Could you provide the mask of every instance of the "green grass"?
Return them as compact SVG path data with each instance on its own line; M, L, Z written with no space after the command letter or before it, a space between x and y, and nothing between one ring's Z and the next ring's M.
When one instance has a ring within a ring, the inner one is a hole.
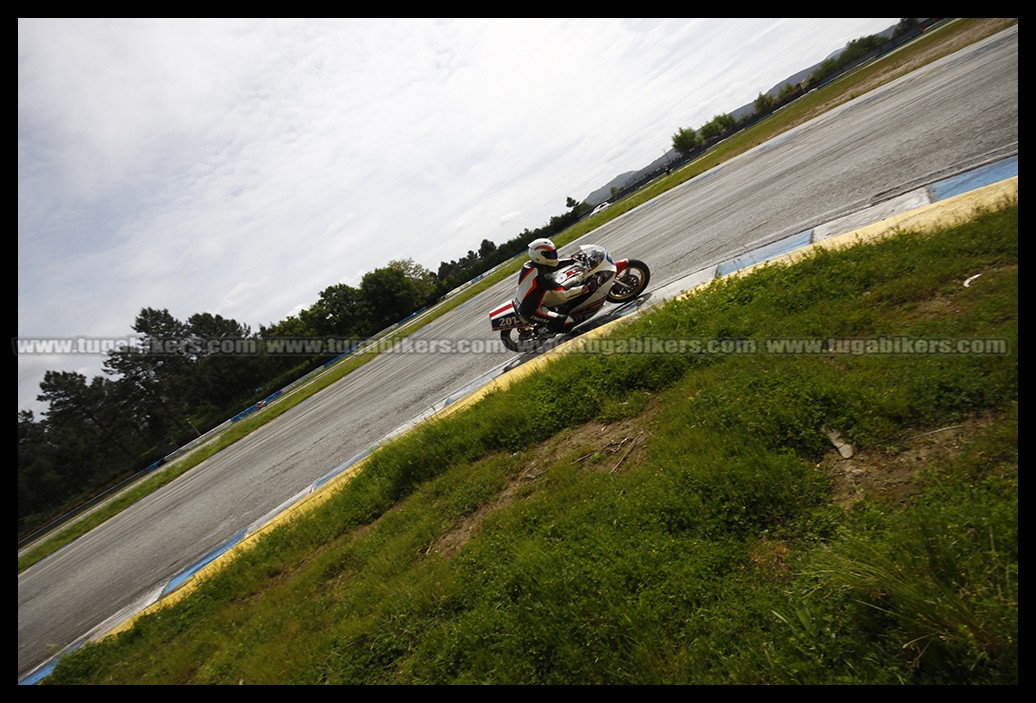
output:
M577 224L554 238L562 246L682 183L856 96L862 85L876 85L893 80L916 66L911 60L934 47L946 46L929 54L920 63L930 62L960 47L952 42L958 36L969 36L977 22L987 23L987 18L965 18L955 20L938 31L929 33L892 54L813 92L774 115L724 141L698 159L617 202L610 208ZM343 361L257 414L220 433L214 440L163 467L159 473L144 480L88 514L57 530L25 550L18 560L19 573L76 539L143 497L156 490L343 377L372 359L374 354L364 354ZM521 263L517 262L502 268L428 311L420 320L390 334L391 338L402 338L415 332L495 284L515 274ZM1005 18L991 24L980 33L971 35L969 41L975 41L1017 22L1015 18Z
M127 632L63 656L48 684L1018 684L1017 202L961 226L929 236L905 231L882 243L814 254L794 265L769 265L744 276L724 279L618 327L612 339L752 340L755 349L719 354L574 354L457 414L424 424L375 453L367 467L315 512L277 529L182 601L145 615ZM775 338L870 340L882 337L918 340L1002 340L1000 353L777 353L766 344ZM831 427L855 445L853 459L840 459L826 434Z

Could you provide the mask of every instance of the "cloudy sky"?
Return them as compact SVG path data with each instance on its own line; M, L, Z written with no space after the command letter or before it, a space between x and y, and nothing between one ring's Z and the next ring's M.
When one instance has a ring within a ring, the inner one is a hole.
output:
M665 153L679 127L697 128L718 114L730 112L856 38L883 30L899 19L692 19L18 19L18 338L126 338L142 307L165 308L178 319L209 311L256 328L277 322L316 302L322 289L338 283L358 285L363 274L396 259L411 258L433 271L489 239L499 244L564 212L566 197L584 198L622 172L639 169ZM45 370L65 370L100 376L103 354L60 356L18 353L19 409L46 410L35 399Z

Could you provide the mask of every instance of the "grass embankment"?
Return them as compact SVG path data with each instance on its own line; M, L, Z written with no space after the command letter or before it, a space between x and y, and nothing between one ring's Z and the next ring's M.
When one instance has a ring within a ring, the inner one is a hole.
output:
M598 227L720 164L861 94L972 43L996 33L1017 22L1017 18L961 18L925 35L890 55L882 58L809 94L778 113L722 142L694 161L623 199L605 211L578 223L555 238L559 246L567 245ZM17 559L19 573L76 539L145 496L155 491L296 405L344 377L373 358L374 354L362 354L341 362L265 410L224 431L212 441L180 458L111 501L42 540ZM522 262L515 262L496 271L425 313L418 322L392 333L389 337L401 339L442 316L491 286L515 274Z
M935 236L904 232L882 243L813 254L795 265L768 265L742 277L725 278L617 328L599 351L656 340L690 340L725 353L571 354L466 410L418 428L374 454L366 468L312 514L278 528L179 603L146 615L125 633L66 655L44 684L382 684L434 683L545 684L968 684L1018 682L1017 319L1017 203ZM779 353L786 340L835 343L821 353ZM848 459L833 448L831 431L856 449ZM875 353L895 340L897 353Z

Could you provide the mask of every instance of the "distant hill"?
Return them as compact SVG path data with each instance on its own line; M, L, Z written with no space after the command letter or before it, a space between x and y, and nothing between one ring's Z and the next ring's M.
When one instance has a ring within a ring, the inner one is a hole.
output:
M681 155L674 149L669 149L666 153L640 170L626 172L614 178L602 187L594 191L583 200L588 203L595 206L611 197L613 187L620 190L641 180L649 173L654 173L669 163L674 163L681 159Z
M648 174L656 172L666 164L678 161L681 155L673 149L669 149L664 156L657 159L639 170L626 172L617 176L600 188L589 194L583 201L595 206L611 197L612 188L621 189L642 180ZM791 75L765 92L774 97L779 94L784 85L790 83L794 85L800 83L814 73L823 62L839 56L847 48L843 46L826 57L822 61ZM733 117L738 120L755 112L754 100L730 112ZM897 25L893 25L875 35L891 38Z

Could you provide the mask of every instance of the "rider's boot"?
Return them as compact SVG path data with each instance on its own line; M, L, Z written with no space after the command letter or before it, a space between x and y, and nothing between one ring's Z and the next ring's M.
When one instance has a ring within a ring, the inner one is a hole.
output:
M547 325L548 331L555 334L562 334L567 332L576 324L574 319L568 315L567 315L552 319Z

